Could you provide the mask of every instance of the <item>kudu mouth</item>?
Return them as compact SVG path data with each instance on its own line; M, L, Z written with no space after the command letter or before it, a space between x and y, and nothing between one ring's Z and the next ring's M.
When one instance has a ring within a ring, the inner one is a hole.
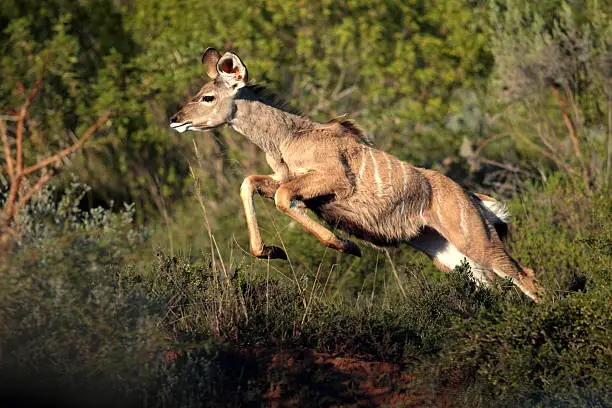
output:
M176 131L180 133L182 133L188 130L193 127L191 122L186 122L180 123L172 122L174 123L170 123L170 127Z
M177 122L170 123L170 127L174 130L180 133L183 133L187 131L206 131L214 129L216 127L198 126L193 124L193 122L189 121L190 122L175 123Z

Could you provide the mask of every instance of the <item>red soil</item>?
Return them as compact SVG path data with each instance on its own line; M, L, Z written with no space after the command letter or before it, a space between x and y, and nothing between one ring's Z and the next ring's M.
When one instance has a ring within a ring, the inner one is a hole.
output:
M417 384L414 377L406 373L399 364L395 364L373 361L365 356L342 356L308 350L278 350L251 348L243 348L238 352L247 358L256 360L260 371L265 373L269 387L265 396L270 407L286 407L301 406L306 399L311 405L316 401L309 399L310 395L323 405L333 407L373 407L377 406L418 407L451 407L451 402L449 398L434 397Z

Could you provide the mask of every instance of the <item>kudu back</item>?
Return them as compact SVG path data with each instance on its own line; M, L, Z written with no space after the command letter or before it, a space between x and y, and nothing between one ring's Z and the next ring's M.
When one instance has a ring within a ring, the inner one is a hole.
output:
M455 182L438 172L413 166L368 145L363 134L351 121L337 118L326 123L317 123L305 117L287 112L266 97L260 87L249 85L247 68L238 56L229 52L222 54L210 47L203 55L202 63L211 80L170 119L170 126L179 132L190 130L208 130L228 125L260 147L265 153L273 174L247 176L240 189L249 233L251 255L262 258L286 258L284 251L278 247L263 245L252 200L255 193L274 200L277 208L299 223L326 246L354 255L360 255L360 250L352 241L338 237L329 229L309 217L305 209L310 209L330 226L378 246L394 246L404 242L426 253L441 270L450 271L465 260L470 264L475 279L486 284L495 276L510 278L515 285L534 301L539 301L542 290L530 269L523 267L507 254L500 237L505 231L508 215L503 205L487 196L467 192Z

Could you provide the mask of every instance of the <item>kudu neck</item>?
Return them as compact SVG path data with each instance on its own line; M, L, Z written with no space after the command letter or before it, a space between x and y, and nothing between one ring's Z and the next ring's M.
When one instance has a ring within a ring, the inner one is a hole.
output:
M235 112L229 124L234 130L248 138L268 154L277 155L281 153L284 144L292 138L299 132L312 127L313 123L305 118L285 111L261 99L256 95L244 90L235 100Z

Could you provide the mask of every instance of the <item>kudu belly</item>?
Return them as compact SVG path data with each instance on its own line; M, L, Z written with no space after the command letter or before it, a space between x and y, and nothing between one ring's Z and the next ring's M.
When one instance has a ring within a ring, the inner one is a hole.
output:
M378 246L395 246L417 236L424 223L424 217L409 209L410 204L403 202L391 202L373 197L353 197L346 199L331 199L327 201L315 200L306 202L306 206L321 218L332 228L341 230L353 236Z

